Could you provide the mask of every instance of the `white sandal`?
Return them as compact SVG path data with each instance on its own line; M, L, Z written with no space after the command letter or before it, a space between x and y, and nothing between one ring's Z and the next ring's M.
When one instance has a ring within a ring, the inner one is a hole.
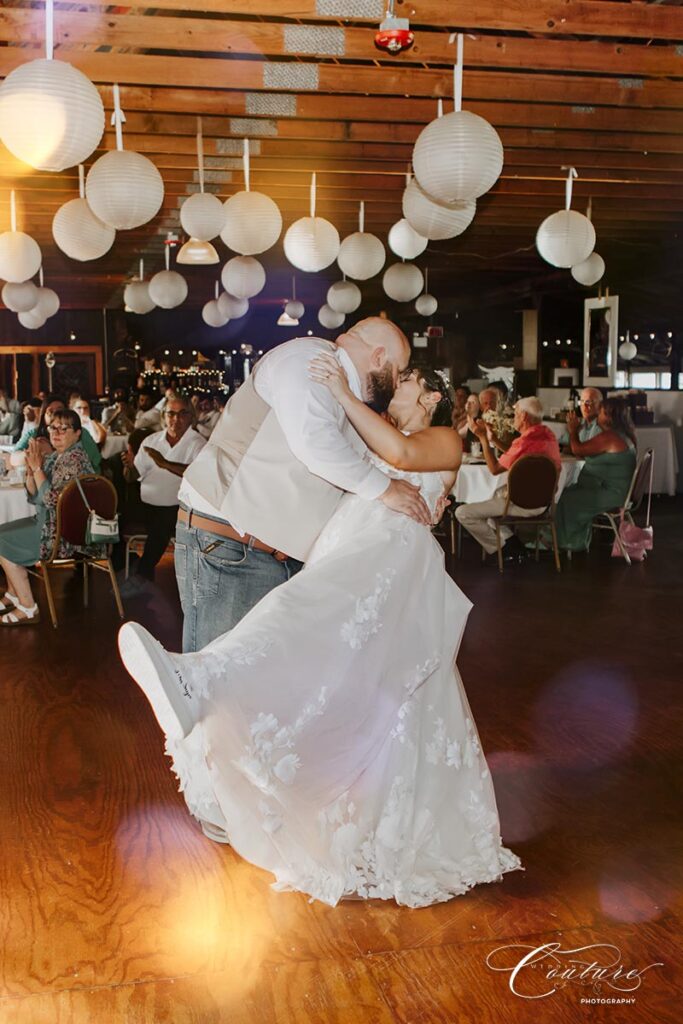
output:
M36 602L32 607L27 607L22 605L17 601L15 605L16 610L22 612L24 617L19 617L13 612L9 612L0 616L0 626L20 626L33 624L40 621L39 607Z
M0 601L0 614L11 610L17 606L19 602L17 597L8 591L6 591L3 598Z

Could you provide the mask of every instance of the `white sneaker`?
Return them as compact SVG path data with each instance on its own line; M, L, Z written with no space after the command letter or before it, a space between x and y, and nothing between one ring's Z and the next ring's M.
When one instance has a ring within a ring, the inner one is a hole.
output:
M137 623L132 622L122 625L118 635L119 652L126 669L148 698L160 726L169 739L181 739L188 735L196 723L192 706L193 698L183 683L182 676L168 653L158 641L143 627Z

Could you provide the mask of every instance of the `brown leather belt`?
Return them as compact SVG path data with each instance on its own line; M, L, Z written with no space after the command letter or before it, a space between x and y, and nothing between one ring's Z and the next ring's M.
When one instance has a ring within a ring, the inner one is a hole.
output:
M265 544L251 535L247 534L241 535L228 524L214 521L197 513L193 510L189 512L179 507L178 516L178 521L190 527L194 527L237 542L272 555L277 561L285 561L291 557L285 553Z

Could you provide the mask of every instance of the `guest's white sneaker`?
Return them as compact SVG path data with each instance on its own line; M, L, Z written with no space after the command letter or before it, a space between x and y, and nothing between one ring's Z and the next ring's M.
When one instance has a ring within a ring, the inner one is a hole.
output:
M137 623L131 622L123 625L118 634L119 651L126 669L148 698L160 726L169 739L181 739L190 733L195 723L192 704L196 701L183 683L182 676L167 651L146 629Z

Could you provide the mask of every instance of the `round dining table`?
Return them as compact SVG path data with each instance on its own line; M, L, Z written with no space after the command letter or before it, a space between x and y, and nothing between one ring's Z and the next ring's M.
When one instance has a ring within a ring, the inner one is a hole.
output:
M20 483L11 483L2 479L0 483L0 525L31 516L35 515L35 506L29 503L24 485Z
M483 460L472 458L466 455L458 472L454 488L451 492L457 503L468 503L488 501L507 481L507 472L496 475L491 473ZM585 462L573 457L562 457L561 466L555 498L558 500L564 488L576 482Z

